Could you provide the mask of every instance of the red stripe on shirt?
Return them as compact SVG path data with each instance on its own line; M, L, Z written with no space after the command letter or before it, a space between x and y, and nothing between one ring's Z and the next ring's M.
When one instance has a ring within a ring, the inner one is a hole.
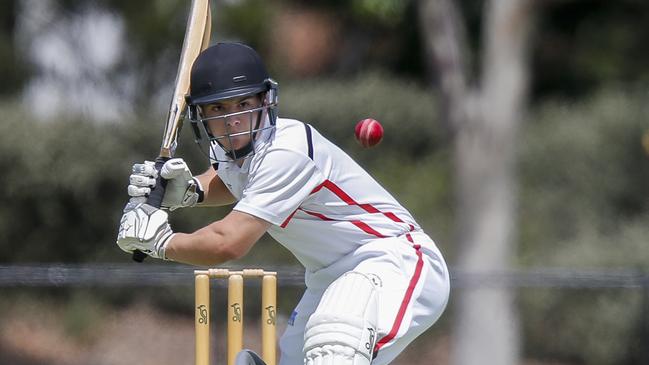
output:
M353 224L362 230L366 233L373 235L379 238L383 238L387 236L385 236L380 233L372 228L367 224L359 220L352 220L348 222ZM303 209L298 209L308 214L317 217L325 221L338 221L320 213L308 211Z
M324 187L325 187L347 204L357 206L369 213L374 214L378 213L382 214L391 220L398 223L404 223L404 221L402 220L393 213L389 212L382 212L371 204L366 203L360 204L357 202L342 189L333 182L329 180L325 180L311 191L310 195L319 191ZM375 230L365 223L361 221L350 221L352 223L367 233L371 234L380 238L386 237ZM295 213L295 211L281 224L280 228L285 228ZM323 220L332 221L333 219L327 217L324 219L316 214L320 213L304 211L314 216L317 216ZM414 225L409 224L410 231L414 230Z
M311 191L310 195L315 193L322 189L324 187L324 183L322 183L317 186Z
M301 209L299 209L306 213L313 216L320 218L321 220L330 221L334 221L334 219L327 217L324 215L320 213L308 211Z
M367 233L375 236L379 238L383 238L387 237L375 230L365 223L361 221L357 220L352 220L351 223L355 225L362 230Z
M423 260L419 245L414 245L418 259L413 276L412 276L398 312L397 316L389 333L377 342L374 348L374 356L376 356L378 351L385 345L396 337L405 315L405 313L411 300L415 288L421 276L423 265ZM410 234L406 234L406 236L410 242L413 242Z
M402 223L404 222L393 213L389 212L387 212L382 214L386 215L385 216L396 222Z
M357 205L361 208L369 213L377 214L375 213L381 213L379 210L372 205L370 204L355 204Z
M369 213L380 213L382 214L391 220L398 223L405 223L393 213L389 212L382 212L371 204L366 203L360 204L348 195L345 191L330 180L325 180L321 185L328 189L342 200L349 205L354 205L358 206L364 210Z

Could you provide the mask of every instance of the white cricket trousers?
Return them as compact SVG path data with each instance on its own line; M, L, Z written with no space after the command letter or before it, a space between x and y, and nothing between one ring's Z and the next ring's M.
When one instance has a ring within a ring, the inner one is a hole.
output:
M435 323L445 309L449 296L449 276L446 264L440 252L432 240L424 232L412 232L399 237L377 239L360 247L355 251L329 266L315 272L306 272L305 279L307 288L291 316L286 330L280 340L280 365L303 365L303 356L304 332L307 321L316 308L325 290L330 284L344 273L352 270L366 274L373 280L379 291L378 339L374 349L373 365L382 365L390 363L418 336Z

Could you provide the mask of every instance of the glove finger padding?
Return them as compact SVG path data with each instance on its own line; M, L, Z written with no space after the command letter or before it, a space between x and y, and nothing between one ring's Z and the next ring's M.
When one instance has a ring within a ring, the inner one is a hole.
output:
M186 162L181 158L174 158L167 161L163 166L160 172L160 176L165 179L170 180L174 179L179 177L186 181L191 179L192 175Z
M132 166L132 173L129 177L129 184L127 190L129 196L134 197L138 197L147 196L155 186L158 173L155 167L155 163L151 161L146 161L143 163L139 163Z
M140 163L132 165L132 173L138 175L147 176L156 179L158 175L158 171L155 167L155 162L151 161L144 161L144 163L140 164Z
M168 181L166 186L165 193L162 203L162 206L172 211L179 208L195 206L199 199L199 195L197 191L200 187L197 182L192 176L191 172L185 161L181 158L173 158L166 162L161 169L160 176Z
M139 250L154 258L166 259L165 253L166 245L174 234L168 222L168 214L162 210L158 209L147 204L140 204L133 206L130 202L125 209L121 219L117 241L118 246L123 250L127 252L132 252L135 250Z
M127 190L130 197L137 197L148 196L149 193L150 195L151 189L147 187L142 187L131 185L129 185Z
M156 179L149 176L142 175L136 174L132 174L129 178L130 185L132 185L140 187L155 187L156 183Z
M179 208L195 206L201 197L202 191L199 181L194 179L188 166L182 158L173 158L164 163L160 172L160 177L164 178L167 182L164 195L161 206L165 209L172 211ZM129 177L128 195L132 197L147 197L156 186L156 179L158 176L158 172L155 167L155 163L151 161L146 161L143 163L134 164L132 168L133 173Z

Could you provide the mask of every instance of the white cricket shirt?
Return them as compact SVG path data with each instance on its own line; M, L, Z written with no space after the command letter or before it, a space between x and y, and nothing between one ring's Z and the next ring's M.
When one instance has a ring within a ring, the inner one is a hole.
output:
M214 164L220 177L237 200L234 210L248 213L271 223L268 233L291 252L311 272L327 266L361 246L378 238L401 236L408 232L421 230L409 212L404 208L361 167L339 148L327 140L312 127L297 120L278 118L274 132L265 142L257 141L255 147L256 153L245 161L241 168L232 162Z

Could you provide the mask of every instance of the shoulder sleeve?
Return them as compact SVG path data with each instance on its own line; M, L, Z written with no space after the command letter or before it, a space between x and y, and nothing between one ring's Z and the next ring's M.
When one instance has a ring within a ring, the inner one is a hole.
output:
M242 197L233 210L244 212L265 220L275 225L279 225L298 208L314 189L324 181L324 177L315 164L308 156L289 149L277 149L267 152L262 163L250 177L248 184L243 191Z

